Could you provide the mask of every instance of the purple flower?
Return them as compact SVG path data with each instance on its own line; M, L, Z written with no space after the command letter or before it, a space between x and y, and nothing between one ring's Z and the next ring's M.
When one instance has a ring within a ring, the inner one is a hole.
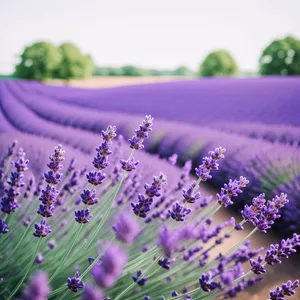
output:
M220 284L216 282L212 281L212 273L210 272L206 274L202 274L202 275L199 279L200 286L204 292L209 292L217 288L220 288Z
M12 171L8 180L7 181L8 187L4 189L4 195L0 201L1 211L5 213L10 214L14 212L19 206L19 204L16 198L20 193L20 188L24 186L23 179L24 175L24 171L28 170L27 165L29 161L25 158L25 153L21 147L17 156L17 160L11 164L15 167L16 171Z
M262 194L258 195L258 197L253 198L252 202L253 210L258 213L259 212L260 212L265 205L266 202L265 195L263 192Z
M132 243L135 238L139 232L139 228L138 224L135 219L133 219L130 215L124 214L120 214L117 218L117 222L115 226L112 227L118 240L122 241L120 242L128 243L128 244Z
M243 219L247 222L253 221L256 216L257 214L258 213L254 210L252 209L255 208L251 205L252 206L248 206L247 204L243 207L245 208L241 211Z
M54 208L54 206L52 205L45 205L41 204L39 207L39 208L37 212L39 214L45 218L48 218L53 216Z
M130 140L129 138L130 148L137 150L141 150L144 149L143 140L144 142L143 138L138 138L137 136L133 136ZM143 132L141 130L141 133L145 133ZM140 133L140 132L136 132L139 133ZM142 136L141 134L140 136Z
M210 175L210 171L213 170L218 170L219 165L218 165L217 161L224 158L224 153L226 152L226 148L219 147L214 150L209 152L209 157L204 157L202 161L202 163L199 167L195 169L196 171L196 175L204 182L213 177Z
M137 273L132 275L132 278L134 282L137 282L137 284L141 285L139 286L143 286L147 283L148 279L147 277L141 278L142 276L142 271L140 270L138 271L137 272Z
M95 281L99 286L104 288L113 286L113 285L117 278L121 275L123 271L123 267L124 267L127 261L127 256L123 250L111 244L106 250L101 260L103 264L97 264L92 268L91 272L93 276Z
M36 257L35 261L37 264L41 264L43 261L43 257L41 253L38 253Z
M51 227L46 225L46 220L43 220L39 223L35 223L35 225L34 226L36 231L32 234L36 237L42 237L42 238L47 236L48 234L52 232L51 228L49 228Z
M252 272L259 275L260 274L262 274L266 272L266 270L263 265L263 263L262 265L263 260L262 256L259 255L257 261L255 260L250 259L250 263L251 269Z
M260 277L258 278L242 279L239 283L233 286L232 286L225 292L224 297L225 299L229 298L233 298L239 293L245 289L254 285L259 282L264 278Z
M183 207L185 206L179 204L179 202L176 202L173 206L172 208L173 209L168 211L170 215L172 218L173 219L177 221L184 221L186 216L191 213L191 209L187 208Z
M151 300L151 297L146 295L145 297L144 295L144 300Z
M50 162L47 166L50 170L44 174L44 179L48 184L45 189L42 190L41 195L39 199L42 203L39 207L37 213L44 217L44 218L48 218L53 216L54 209L54 205L60 192L54 187L61 181L62 174L57 171L62 168L61 162L65 160L64 156L65 152L60 144L54 148L54 152L49 156Z
M59 191L53 186L47 185L45 189L46 190L42 190L41 195L39 199L43 204L50 204L48 205L55 203L57 197L59 193Z
M96 186L97 185L103 184L102 183L105 178L106 178L106 174L105 174L100 171L99 172L95 171L92 171L88 173L87 172L86 176L88 180L89 183Z
M87 223L92 219L92 215L90 213L89 209L81 209L83 210L78 210L74 212L75 216L75 220L79 223Z
M176 260L174 259L163 258L159 260L158 263L161 267L167 270L170 270L171 268L171 263L172 263Z
M54 249L56 244L55 241L56 240L51 239L53 240L51 240L48 242L48 246L50 249Z
M76 292L80 289L84 288L84 284L80 279L79 273L80 272L76 271L75 276L71 278L68 278L67 283L68 287L72 292Z
M178 157L179 156L175 153L170 157L169 156L168 160L171 165L176 165Z
M84 291L81 300L98 300L103 298L103 296L104 296L102 291L96 288L91 285L87 285L84 289Z
M108 158L107 156L100 156L102 155L98 152L94 158L93 163L94 167L99 170L105 169L109 165Z
M174 290L171 294L172 297L177 297L179 294L175 291Z
M116 135L117 127L115 126L109 125L106 130L107 131L102 130L101 134L104 141L108 141L107 142L112 140L113 139L118 135Z
M144 196L145 195L139 194L138 197L139 201L138 203L134 203L132 202L131 204L134 214L142 218L146 218L147 216L147 212L151 211L150 210L150 203L153 203L148 201L150 200ZM153 200L151 199L150 199L151 201Z
M139 129L135 130L135 136L133 136L130 140L129 138L130 148L137 150L142 149L144 148L143 141L144 143L144 139L148 138L148 132L150 132L152 131L153 119L151 116L152 115L146 115L145 118L142 123L139 127Z
M289 200L287 198L287 194L281 193L279 197L277 194L273 200L272 200L276 209L281 209L279 208L285 207L283 206L289 202Z
M295 294L295 289L299 287L300 286L299 281L300 280L295 280L293 283L290 279L288 282L284 283L283 283L281 287L277 287L274 290L270 291L270 299L273 300L283 300L284 298L284 296L291 296Z
M224 188L221 188L221 193L216 195L218 196L217 197L218 203L224 207L226 207L233 204L232 200L230 199L233 197L237 197L239 193L243 193L242 192L241 188L244 188L249 182L245 177L241 176L239 180L233 180L233 181L230 179L228 184L224 184Z
M136 169L136 167L139 163L139 161L135 161L135 160L132 156L130 159L126 160L120 160L121 166L122 164L122 169L128 172L129 172Z
M9 230L9 229L5 221L0 219L0 233L3 233L4 234L8 232Z
M160 230L158 236L158 246L160 247L167 257L171 257L171 256L177 248L180 241L180 232L177 230L176 229L171 231L165 226L163 226Z
M62 174L57 172L53 172L52 170L49 171L44 174L45 181L51 185L55 185L59 183L61 181L62 175Z
M153 202L153 197L159 197L160 195L161 185L167 183L167 177L162 173L160 173L159 176L154 176L151 185L146 183L144 186L145 190L145 195L139 194L138 193L138 198L139 202L137 203L132 202L131 205L135 214L136 215L140 217L145 218L147 217L147 212L149 212L152 204Z
M265 257L265 262L269 264L269 265L273 265L279 263L281 263L281 258L288 258L291 254L296 252L296 247L300 246L300 235L296 234L295 233L291 239L282 239L280 244L276 244L276 245L271 244L269 250L267 250Z
M51 289L48 283L48 277L46 272L42 271L41 271L32 276L31 279L30 284L26 287L21 297L22 300L45 300L49 297L48 296L51 291Z
M83 203L87 205L93 205L97 203L98 203L99 198L98 200L98 198L96 198L96 190L83 190L83 191L80 196L82 200Z
M284 206L288 201L286 194L282 193L280 196L276 196L270 201L266 202L264 194L261 194L257 197L252 200L252 206L245 205L244 210L242 210L242 215L245 221L250 222L259 230L266 233L267 230L271 228L274 223L280 216L277 211Z
M193 192L196 186L196 182L194 180L188 189L183 189L183 192L184 202L191 203L195 203L196 200L200 199L201 195L200 192L198 192L193 195Z

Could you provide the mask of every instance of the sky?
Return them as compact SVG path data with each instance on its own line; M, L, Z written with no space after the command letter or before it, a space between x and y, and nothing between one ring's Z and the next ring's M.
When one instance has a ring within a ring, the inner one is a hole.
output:
M300 0L205 0L63 0L0 0L0 74L12 72L20 54L25 46L40 40L46 40L58 44L67 41L75 43L83 52L92 56L95 63L101 66L117 66L128 64L152 68L175 68L180 65L185 65L197 71L201 62L210 51L217 49L227 49L236 60L241 70L253 71L257 70L259 57L262 51L273 39L291 35L300 38Z

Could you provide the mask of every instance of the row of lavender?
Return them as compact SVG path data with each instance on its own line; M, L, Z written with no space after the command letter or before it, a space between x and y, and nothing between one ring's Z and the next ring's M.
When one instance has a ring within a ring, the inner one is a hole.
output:
M24 300L73 299L91 300L96 299L115 300L160 299L177 300L215 299L222 295L226 298L234 297L243 290L259 283L266 273L270 277L269 269L291 255L300 245L300 235L295 233L290 239L282 240L281 244L273 245L263 255L256 257L263 249L253 249L247 240L258 231L266 233L277 220L289 201L284 193L267 202L263 194L253 199L251 206L246 206L237 220L233 218L220 223L220 214L214 219L215 214L234 203L250 182L244 177L226 183L216 197L203 197L198 188L218 172L220 161L226 160L226 149L218 147L202 159L196 171L197 181L193 181L189 174L192 165L187 162L181 171L174 167L176 156L169 158L168 162L140 153L144 143L152 129L152 118L148 115L130 140L130 149L116 134L116 128L110 125L102 133L102 142L95 150L86 174L86 169L77 168L72 159L65 165L65 156L78 156L77 152L58 145L50 155L43 181L35 187L31 178L25 186L28 169L32 168L23 149L17 149L16 143L6 151L2 149L1 169L2 183L6 187L1 192L1 210L0 233L1 244L0 267L0 297L9 300L16 297ZM0 134L1 143L9 145L15 135L24 146L43 149L50 143L47 139L14 134ZM269 299L278 300L294 294L299 285L299 279L282 284L270 292ZM159 173L151 179L156 167L168 174ZM239 233L247 236L234 241L234 236ZM35 157L29 151L29 156L35 165ZM38 272L29 281L28 275ZM141 157L140 163L134 158ZM22 289L24 281L27 287Z
M257 191L264 191L268 197L272 197L279 190L283 190L290 195L291 200L283 218L281 228L287 230L299 228L298 218L300 217L299 197L300 193L299 180L300 169L299 152L295 145L282 145L278 143L273 144L215 130L178 123L157 121L156 130L146 145L148 150L166 157L174 153L178 154L181 162L191 158L196 166L199 162L199 157L207 152L209 148L214 147L221 143L228 148L228 159L220 172L213 179L211 183L220 186L224 181L234 177L238 174L242 174L250 178L252 183L251 188L247 189L244 202L249 201ZM4 117L9 124L21 131L56 139L89 153L92 148L91 142L95 137L95 133L99 131L113 120L124 136L128 137L139 117L115 113L105 113L66 103L54 97L40 95L35 92L34 86L39 84L31 83L27 84L16 82L7 82L1 89L1 106ZM45 86L46 91L50 88Z
M300 92L300 78L260 78L258 79L222 79L189 81L172 83L154 84L139 86L112 88L114 89L87 90L64 87L45 86L38 83L19 83L24 92L35 92L43 96L48 96L77 106L88 107L102 111L108 111L143 114L149 111L161 118L209 127L214 127L241 134L253 138L265 139L272 142L277 141L281 143L299 144L300 138L299 124L300 115L297 109Z

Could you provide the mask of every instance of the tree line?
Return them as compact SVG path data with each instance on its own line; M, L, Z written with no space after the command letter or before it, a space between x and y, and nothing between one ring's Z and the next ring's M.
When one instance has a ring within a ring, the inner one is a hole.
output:
M58 46L48 42L37 42L25 48L20 57L20 62L15 66L14 77L35 80L43 80L55 78L67 80L95 76L174 76L197 77L236 76L240 74L238 66L232 55L227 51L223 49L211 52L204 59L200 65L199 70L195 72L185 66L180 66L173 70L164 70L140 68L132 65L128 65L120 67L111 67L95 66L91 56L82 54L79 48L71 43L64 43ZM300 40L292 36L288 36L282 39L277 39L270 43L263 51L259 60L259 74L264 75L300 75Z

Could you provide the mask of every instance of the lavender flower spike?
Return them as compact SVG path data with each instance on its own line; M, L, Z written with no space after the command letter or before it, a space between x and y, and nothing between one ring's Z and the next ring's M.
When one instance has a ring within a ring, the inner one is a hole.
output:
M142 123L139 127L139 129L135 130L135 136L133 136L130 140L129 138L130 148L131 148L135 150L143 149L144 148L143 141L144 143L144 139L148 138L149 134L150 133L147 133L152 131L153 119L151 116L152 115L146 115L145 118Z
M282 239L280 244L273 245L273 244L270 245L270 249L266 252L265 258L265 262L269 264L269 265L273 265L279 263L281 263L281 258L288 258L291 254L296 252L296 247L300 247L300 235L296 234L294 234L292 238L288 239Z
M127 256L123 250L111 244L106 250L102 258L102 264L97 264L92 268L91 272L93 276L95 281L99 286L104 288L112 286L116 280L123 272L123 268L127 261Z
M0 219L0 235L1 233L4 234L6 233L10 230L9 229L5 221Z
M75 220L79 223L83 223L83 224L87 223L92 219L92 215L90 213L89 209L81 209L83 210L78 210L74 212L75 216Z
M48 283L48 277L46 272L42 271L39 271L41 272L35 274L31 279L31 280L30 284L26 287L21 297L21 300L47 300L47 297L51 291L51 289Z
M130 216L131 215L124 214L120 214L117 219L117 223L116 225L112 227L118 240L122 241L120 242L128 243L128 244L132 243L135 238L139 232L139 228L138 224L135 219Z
M98 300L103 298L103 292L100 290L96 288L91 285L87 285L84 289L83 295L81 300Z
M196 171L196 175L204 182L213 177L210 175L210 171L213 170L218 170L219 165L217 161L224 158L224 153L226 152L226 148L219 147L214 150L215 151L210 151L208 157L204 157L202 161L202 163L199 167L195 169Z
M10 177L7 181L8 186L4 190L4 195L0 202L1 211L7 214L13 213L19 206L17 199L17 197L20 193L20 188L24 186L23 179L24 175L24 171L28 170L27 166L29 162L25 157L25 153L21 147L17 156L17 160L11 164L14 166L15 170L11 172Z
M300 280L295 280L293 283L290 279L288 282L284 283L283 283L281 287L275 287L277 288L271 291L270 292L270 300L283 300L284 298L284 296L291 296L295 294L295 289L299 287L300 286L299 281Z
M139 161L135 161L135 160L133 157L127 160L120 160L121 165L123 170L126 170L124 171L129 172L136 169L136 167L139 163Z
M42 190L41 196L39 199L42 203L39 207L37 213L46 218L52 217L54 210L54 204L56 203L57 197L59 193L55 186L60 183L62 178L62 174L58 172L62 167L61 162L65 160L64 156L65 152L62 147L62 145L58 145L58 146L54 148L54 152L49 156L50 161L48 165L49 171L44 173L44 179L48 184L45 189Z
M75 276L71 278L68 278L67 283L68 287L72 292L76 292L80 289L84 288L84 284L80 279L80 277L78 271L75 274Z
M176 202L173 206L172 208L173 209L168 211L170 215L172 218L173 219L177 221L184 221L186 216L191 213L192 210L188 208L186 208L182 205L179 204L179 202Z
M218 203L224 207L226 207L233 204L232 197L237 197L239 193L243 193L241 188L247 187L246 186L249 182L245 177L241 176L239 180L232 180L230 179L228 184L224 184L224 188L221 188L221 193L216 195L218 196L217 197Z
M32 234L36 237L42 237L42 238L47 236L48 234L52 232L51 228L49 228L51 227L46 225L46 221L44 220L43 220L39 223L35 223L35 225L34 226L36 231Z

